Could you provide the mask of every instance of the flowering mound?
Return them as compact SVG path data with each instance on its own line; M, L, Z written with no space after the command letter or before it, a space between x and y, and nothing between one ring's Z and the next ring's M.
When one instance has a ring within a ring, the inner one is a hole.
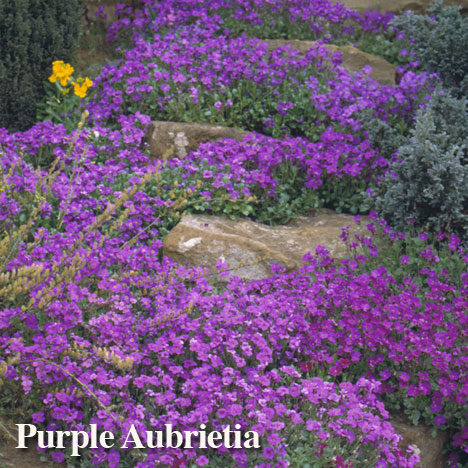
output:
M169 423L186 430L194 430L202 424L221 431L227 425L256 430L264 439L262 453L220 451L213 455L214 465L225 466L226 457L234 457L239 466L262 466L274 459L276 466L288 466L296 453L288 453L289 439L296 430L307 449L304 456L325 460L347 454L349 442L359 441L351 456L358 460L373 460L380 466L414 466L414 458L408 459L397 447L398 438L383 420L387 415L374 393L380 386L363 380L338 387L319 378L303 379L297 369L313 355L314 347L309 337L311 301L316 295L312 286L304 296L304 286L312 281L312 267L299 274L246 285L234 279L223 294L214 293L200 271L176 268L168 262L159 263L155 248L137 247L111 250L112 240L102 247L95 240L97 232L90 233L82 240L93 249L81 245L61 246L62 259L55 253L53 262L39 259L48 253L52 241L41 230L41 244L36 238L27 251L33 262L8 274L14 295L26 277L31 298L2 311L2 346L9 365L4 375L10 392L17 392L20 385L26 396L38 390L43 394L40 404L33 404L33 423L46 422L48 430L71 427L80 429L95 423L99 429L126 434L132 423L143 436L145 430L157 430ZM132 466L153 466L155 461L168 465L185 466L193 458L199 466L208 460L195 450L151 451L141 459L138 452L92 450L86 455L93 465L119 466L119 459ZM63 460L63 452L54 452L54 460ZM304 436L303 423L311 434Z
M128 30L136 37L145 37L168 29L172 29L188 23L195 23L199 26L208 24L216 31L227 31L235 35L248 31L252 36L264 38L285 37L308 39L338 39L346 37L354 38L367 31L378 33L384 31L392 18L391 14L384 15L374 11L361 15L339 3L326 0L315 0L311 1L297 0L286 2L279 0L215 0L208 5L200 0L168 0L161 2L151 0L145 2L143 8L135 12L121 3L114 13L125 17L121 20L114 22L110 28L110 37L115 38L124 31Z
M395 87L381 86L369 77L369 69L350 75L340 60L318 44L302 56L287 46L270 51L263 37L288 37L296 31L307 38L344 43L387 34L389 17L375 13L361 16L336 2L212 1L146 1L140 11L117 7L122 18L111 27L111 34L129 41L121 62L106 66L92 84L87 77L71 82L72 66L54 61L52 79L58 87L73 84L75 97L63 92L63 114L48 112L53 121L40 122L24 133L0 132L0 404L13 414L17 408L42 430L88 430L92 423L101 431L112 431L123 444L130 432L145 441L145 431L162 431L168 424L180 431L228 431L226 427L259 433L261 449L201 448L199 440L188 448L152 446L136 451L131 447L89 448L81 452L80 466L105 467L303 467L417 467L419 460L390 426L388 410L402 409L411 419L450 429L454 445L466 451L468 379L466 334L468 299L467 260L455 235L443 247L444 233L431 245L426 238L392 233L383 222L368 225L371 236L348 239L349 259L336 264L322 247L305 258L305 267L287 276L276 266L272 278L245 283L234 277L221 287L216 278L228 274L221 260L213 272L178 265L161 255L162 238L187 211L251 217L262 222L284 222L323 206L364 213L362 192L378 184L394 154L382 155L366 126L369 116L406 139L418 107L432 90L437 77L406 70ZM151 119L207 122L241 127L251 132L240 142L229 140L206 143L183 159L150 160L145 135ZM71 449L48 445L53 460L77 462ZM86 109L76 126L77 108Z
M428 77L424 74L406 73L397 88L381 86L365 74L351 76L340 66L341 58L318 45L301 57L287 45L270 52L267 43L244 36L233 38L225 36L213 37L213 31L208 27L185 26L176 32L157 35L150 43L138 38L134 48L126 51L124 60L117 66L106 66L96 81L98 94L91 106L93 118L108 119L115 113L140 111L160 120L190 120L196 118L206 122L237 126L277 136L284 134L318 136L329 124L337 124L356 131L360 128L358 114L360 110L370 108L383 119L388 119L390 114L398 114L400 119L411 118L419 93L427 92ZM200 113L200 106L206 111Z
M363 73L351 75L341 65L341 59L318 45L302 56L286 45L270 52L267 43L246 36L232 37L221 35L214 36L213 28L206 24L202 26L184 25L176 31L157 35L149 42L138 37L119 65L107 65L96 79L96 93L89 106L92 120L99 125L112 125L123 114L144 113L157 120L200 122L238 127L278 139L278 145L285 138L304 138L317 144L314 154L318 151L326 169L316 176L326 179L326 171L334 175L324 188L320 201L315 201L311 205L336 208L345 202L345 208L353 212L363 212L362 190L373 185L382 172L374 168L387 166L388 160L378 155L373 155L367 132L363 127L363 120L369 119L369 113L378 121L390 123L404 132L411 123L418 104L431 91L433 79L425 74L419 74L409 71L402 76L398 87L381 86L368 76L370 69L364 69ZM335 178L338 159L345 160L347 177L340 181ZM304 186L302 178L293 189L299 193ZM258 144L272 144L273 140L262 140L258 137ZM269 149L265 147L261 150L268 153Z

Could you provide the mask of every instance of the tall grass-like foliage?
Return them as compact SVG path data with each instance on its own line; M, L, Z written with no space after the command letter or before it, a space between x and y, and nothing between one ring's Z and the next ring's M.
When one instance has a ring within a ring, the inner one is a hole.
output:
M36 104L43 94L43 84L50 73L50 63L57 59L70 60L78 42L80 22L82 17L83 0L71 0L64 2L57 0L0 0L0 35L2 42L0 49L0 82L2 87L0 102L0 127L6 127L12 130L23 130L32 126L36 119Z

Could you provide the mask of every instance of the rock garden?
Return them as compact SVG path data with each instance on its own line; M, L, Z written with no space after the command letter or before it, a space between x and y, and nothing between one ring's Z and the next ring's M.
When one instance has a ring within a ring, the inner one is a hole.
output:
M80 1L0 0L0 251L0 467L197 468L301 468L468 467L468 31L468 2L329 0L184 0ZM259 434L260 448L202 447L200 441L184 446L124 444L129 435L163 430L168 424L179 431L225 431L227 427ZM31 440L27 455L18 448L17 424L29 424L39 431L110 431L116 444L83 446L78 457L71 445Z

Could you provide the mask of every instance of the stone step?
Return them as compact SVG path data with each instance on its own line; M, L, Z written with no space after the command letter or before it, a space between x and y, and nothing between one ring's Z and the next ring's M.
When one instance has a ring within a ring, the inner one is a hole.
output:
M407 10L411 10L417 13L422 13L432 4L434 0L352 0L340 0L340 2L347 7L352 9L361 13L372 10L376 10L382 13L390 12L395 14L399 14ZM444 0L444 5L453 5L460 6L463 11L468 11L468 0Z
M222 126L208 125L210 124L176 122L160 121L152 121L147 132L147 138L150 148L152 158L175 157L182 158L188 155L192 151L196 151L201 143L208 142L213 142L225 138L233 139L240 142L249 132L239 129Z
M344 226L351 225L350 236L359 231L364 233L365 229L357 226L353 221L352 216L335 213L327 210L327 212L313 217L300 217L295 226L270 226L247 220L230 220L219 216L201 215L186 215L182 219L165 238L163 245L163 254L184 265L207 267L213 271L218 259L226 263L234 270L231 274L247 281L263 279L272 276L271 265L277 263L289 272L299 269L304 263L301 258L309 251L313 253L319 244L324 246L336 260L343 259L346 254L345 245L339 237Z
M372 69L370 76L376 81L385 86L395 86L396 71L397 67L382 58L362 51L350 45L344 46L326 44L322 46L333 53L341 53L344 67L349 73L361 72L364 66L369 65ZM269 44L269 50L273 50L283 46L288 45L293 49L297 50L301 55L305 55L306 52L313 48L317 48L318 44L314 41L291 40L272 39L263 41Z

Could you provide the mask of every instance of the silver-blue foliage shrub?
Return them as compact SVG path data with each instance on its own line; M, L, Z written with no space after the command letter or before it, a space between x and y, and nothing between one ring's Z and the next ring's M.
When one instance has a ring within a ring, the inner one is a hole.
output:
M455 233L463 239L465 245L468 245L468 112L466 98L457 99L446 92L436 92L426 107L420 109L409 142L400 147L397 156L397 161L393 162L383 180L373 201L376 209L394 228L403 231L408 231L409 223L413 223L415 227L438 232Z

